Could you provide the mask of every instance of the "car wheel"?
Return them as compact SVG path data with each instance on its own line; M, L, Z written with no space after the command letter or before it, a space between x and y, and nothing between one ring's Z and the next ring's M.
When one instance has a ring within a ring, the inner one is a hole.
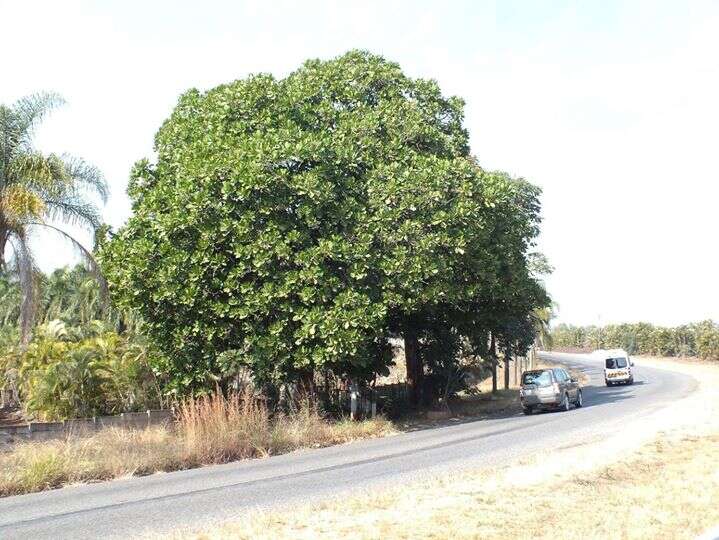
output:
M611 387L613 385L611 381L605 380L605 383L607 387Z
M583 405L583 400L582 391L580 390L578 390L577 394L577 398L575 404L577 408L581 408Z
M571 406L571 402L570 401L569 396L566 392L564 395L563 403L562 401L561 407L563 411L569 411Z
M529 407L523 407L523 412L525 415L529 415L533 414L533 409L530 405Z
M633 376L631 377L630 378L628 382L629 385L633 385L634 384L634 380Z

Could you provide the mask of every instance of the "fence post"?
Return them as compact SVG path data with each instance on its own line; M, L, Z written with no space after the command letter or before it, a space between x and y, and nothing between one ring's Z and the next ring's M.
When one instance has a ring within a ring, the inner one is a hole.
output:
M357 386L353 380L350 385L351 412L351 420L357 420L357 405L358 407L357 398L358 398L357 391Z

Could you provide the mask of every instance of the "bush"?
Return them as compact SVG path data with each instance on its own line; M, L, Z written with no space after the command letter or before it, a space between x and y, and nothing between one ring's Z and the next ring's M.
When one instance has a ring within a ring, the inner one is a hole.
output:
M35 337L25 352L15 351L10 357L17 368L17 382L25 409L30 413L42 419L55 420L118 413L157 407L162 403L159 386L149 366L147 349L138 343L131 343L128 338L106 330L100 322L83 331L67 327L59 321L53 321L38 328Z

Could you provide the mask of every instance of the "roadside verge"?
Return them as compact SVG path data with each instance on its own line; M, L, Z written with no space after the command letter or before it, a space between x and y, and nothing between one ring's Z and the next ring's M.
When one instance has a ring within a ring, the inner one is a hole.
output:
M541 456L521 460L497 470L456 473L442 478L412 483L395 489L367 492L345 499L269 512L249 514L234 522L221 524L202 530L176 532L174 538L366 538L547 538L566 537L591 538L693 538L719 523L719 408L715 389L719 383L719 365L638 357L637 364L686 373L697 380L697 389L687 397L629 424L615 436Z

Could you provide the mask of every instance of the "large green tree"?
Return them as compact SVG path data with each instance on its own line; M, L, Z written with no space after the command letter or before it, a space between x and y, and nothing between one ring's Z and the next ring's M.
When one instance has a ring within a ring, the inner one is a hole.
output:
M424 370L418 350L426 322L442 311L462 313L502 295L504 249L519 249L533 238L537 216L514 215L518 195L527 194L526 186L503 175L482 171L470 156L461 99L444 97L435 81L408 78L396 64L365 52L353 51L331 61L310 61L283 80L260 74L201 93L194 89L184 94L156 137L157 162L139 161L133 169L129 190L134 212L127 225L101 247L100 258L116 300L139 311L153 340L164 352L177 389L203 388L221 375L220 357L238 358L264 380L308 377L318 368L361 377L382 370L390 358L387 338L393 334L405 337L411 382L417 388ZM505 273L514 271L524 255L514 252ZM511 235L522 236L518 245Z
M37 94L21 99L11 106L0 105L0 271L13 271L19 280L23 299L20 313L22 334L27 337L36 305L35 287L36 273L29 238L33 228L44 228L67 238L76 246L94 269L94 263L88 250L54 223L82 225L95 232L101 222L97 207L92 201L92 195L99 195L103 202L107 195L107 186L99 170L81 159L67 155L43 154L34 147L33 138L36 128L49 112L63 102L56 94Z

